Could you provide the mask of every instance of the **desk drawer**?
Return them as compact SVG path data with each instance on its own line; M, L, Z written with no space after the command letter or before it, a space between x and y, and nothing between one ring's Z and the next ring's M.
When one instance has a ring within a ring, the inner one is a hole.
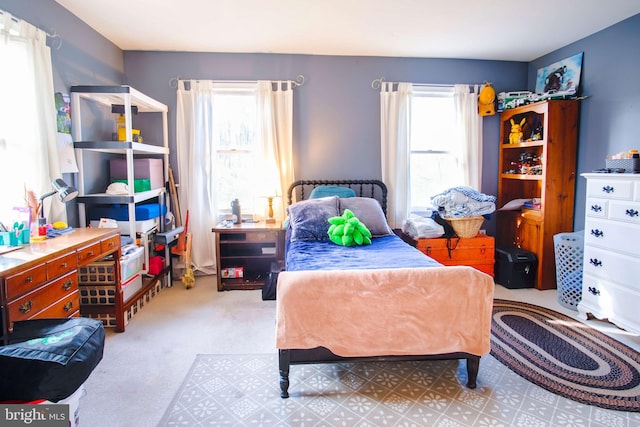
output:
M8 304L8 324L10 325L15 321L31 319L35 317L42 311L50 305L52 301L56 301L78 291L77 272L74 271L13 301Z
M100 257L101 253L102 254L100 241L80 249L78 249L77 254L77 261L79 265L83 265Z
M79 291L76 289L75 291L54 303L38 314L37 318L54 318L75 317L79 317Z
M60 257L50 261L46 262L47 270L47 275L49 281L55 278L65 274L77 268L77 263L76 252L74 251L66 254Z
M114 251L116 249L120 246L120 235L116 235L104 240L100 241L101 251L103 254Z
M6 299L9 301L44 284L47 279L47 269L45 264L42 264L12 276L7 277L6 282Z

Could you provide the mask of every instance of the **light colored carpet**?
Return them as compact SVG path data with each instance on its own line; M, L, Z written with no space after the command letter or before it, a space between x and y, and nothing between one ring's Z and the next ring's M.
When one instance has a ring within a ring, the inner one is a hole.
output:
M198 277L196 287L186 291L179 281L174 281L174 288L164 289L131 320L125 333L118 333L108 330L104 357L85 384L87 393L80 401L80 426L85 427L136 427L157 426L188 374L197 354L239 355L254 354L275 354L275 301L261 301L260 291L238 291L216 292L215 277ZM496 285L495 298L519 300L548 307L566 314L576 316L576 312L564 309L556 301L556 292L531 289L510 290ZM634 426L629 419L606 418L606 413L591 407L583 407L582 411L590 411L591 426ZM528 395L523 402L530 411L537 411L536 419L541 421L538 425L558 425L552 423L554 412ZM604 322L590 322L636 349L640 351L640 336L626 333ZM516 383L501 383L494 393L503 393L506 400L511 393L520 393ZM293 381L303 366L292 366L291 377ZM481 411L485 417L493 417L488 405ZM292 382L290 390L293 394L299 391ZM290 421L289 426L309 425ZM583 424L568 422L565 426L579 426ZM485 362L483 357L480 380L484 381L482 374ZM578 419L585 420L588 416L584 414ZM463 387L456 390L469 391ZM273 375L277 375L277 364ZM481 383L478 390L485 386Z

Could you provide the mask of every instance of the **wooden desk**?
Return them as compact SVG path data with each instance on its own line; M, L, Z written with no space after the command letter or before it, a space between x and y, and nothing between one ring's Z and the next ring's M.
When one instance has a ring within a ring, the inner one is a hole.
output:
M110 254L116 254L116 259L120 259L120 235L118 229L77 229L71 233L40 242L34 242L17 250L0 255L0 307L2 314L2 325L0 340L6 342L7 334L11 332L15 321L42 318L78 317L80 313L78 279L77 271L79 267L101 259ZM120 277L119 263L116 263L116 277ZM120 293L120 284L117 280L118 293ZM120 328L124 331L124 321Z

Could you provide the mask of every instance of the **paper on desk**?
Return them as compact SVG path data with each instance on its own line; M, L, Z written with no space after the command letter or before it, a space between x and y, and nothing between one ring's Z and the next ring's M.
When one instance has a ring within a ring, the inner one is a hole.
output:
M497 210L503 211L514 210L519 210L524 206L525 202L529 202L532 200L530 199L514 199L505 204L504 206Z

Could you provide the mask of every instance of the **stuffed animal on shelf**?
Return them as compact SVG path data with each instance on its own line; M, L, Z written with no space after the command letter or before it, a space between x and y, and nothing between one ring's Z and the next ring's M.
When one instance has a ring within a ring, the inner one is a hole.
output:
M516 124L512 117L510 120L511 126L509 137L509 144L517 144L522 142L523 136L523 127L526 121L526 118L523 118L519 124Z

